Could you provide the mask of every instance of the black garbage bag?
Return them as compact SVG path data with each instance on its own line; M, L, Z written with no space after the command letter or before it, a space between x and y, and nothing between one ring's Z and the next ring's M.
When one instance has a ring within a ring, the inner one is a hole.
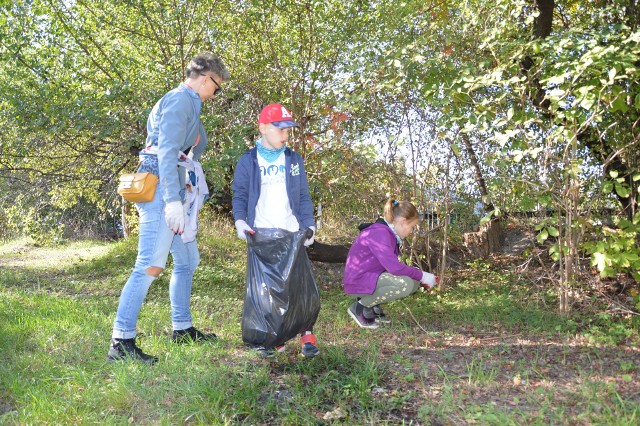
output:
M245 344L252 347L269 349L283 344L302 331L311 329L315 323L320 309L320 299L318 290L304 245L307 230L292 232L281 229L256 228L254 234L247 235L248 248L247 285L242 318L242 337Z

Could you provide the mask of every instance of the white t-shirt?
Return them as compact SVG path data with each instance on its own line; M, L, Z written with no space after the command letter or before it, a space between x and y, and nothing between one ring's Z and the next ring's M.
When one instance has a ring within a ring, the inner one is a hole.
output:
M258 162L261 173L261 185L260 196L256 208L256 214L254 226L260 228L279 228L294 232L299 230L299 224L291 209L286 188L286 178L285 155L283 151L275 162L269 163L258 154Z

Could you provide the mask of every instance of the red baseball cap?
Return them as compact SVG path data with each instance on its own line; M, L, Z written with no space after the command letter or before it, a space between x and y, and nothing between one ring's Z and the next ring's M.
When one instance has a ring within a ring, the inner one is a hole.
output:
M264 107L259 116L258 124L268 124L270 123L279 128L301 127L292 119L292 113L280 104L270 104Z

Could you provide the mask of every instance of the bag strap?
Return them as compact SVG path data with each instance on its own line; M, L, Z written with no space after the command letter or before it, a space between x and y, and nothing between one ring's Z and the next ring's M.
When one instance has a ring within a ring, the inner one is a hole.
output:
M142 163L142 159L141 161L140 159L134 168L132 172L132 173L136 173L139 167Z

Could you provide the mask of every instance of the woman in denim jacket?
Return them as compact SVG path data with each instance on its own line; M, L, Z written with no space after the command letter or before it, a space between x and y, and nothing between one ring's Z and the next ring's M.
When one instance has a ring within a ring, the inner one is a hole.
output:
M179 155L188 151L193 160L199 159L207 145L207 137L200 120L200 115L202 103L220 92L222 82L230 79L229 74L219 57L206 53L192 58L186 70L186 80L177 87L164 95L156 104L148 117L146 147L140 154L141 163L137 171L146 171L160 177L153 201L135 204L140 217L138 251L134 268L121 293L107 358L110 361L130 358L152 364L157 361L156 357L144 353L135 343L137 317L150 286L165 268L169 253L171 253L174 265L169 287L172 317L172 341L178 342L215 340L215 334L205 334L193 327L190 309L190 300L193 275L200 259L196 240L186 242L181 238L185 225L185 207L183 203L186 182L184 168L178 168Z

